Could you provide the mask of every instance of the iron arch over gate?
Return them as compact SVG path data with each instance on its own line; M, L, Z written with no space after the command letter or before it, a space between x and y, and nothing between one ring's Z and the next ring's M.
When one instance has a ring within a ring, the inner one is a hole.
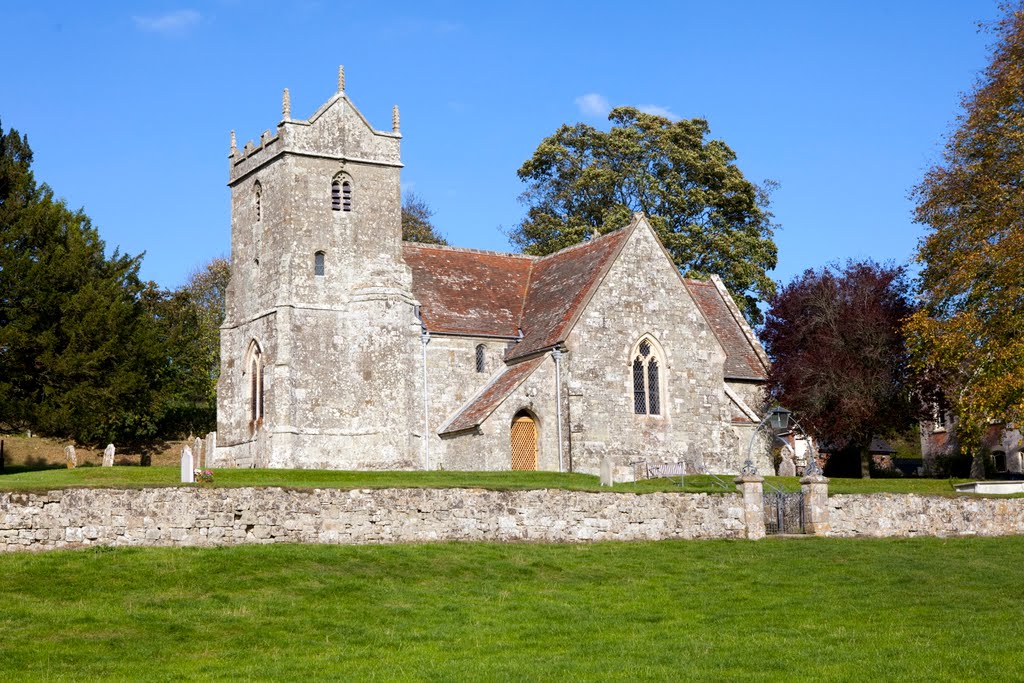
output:
M511 468L515 470L538 470L538 438L537 421L526 410L518 412L514 417L510 428Z

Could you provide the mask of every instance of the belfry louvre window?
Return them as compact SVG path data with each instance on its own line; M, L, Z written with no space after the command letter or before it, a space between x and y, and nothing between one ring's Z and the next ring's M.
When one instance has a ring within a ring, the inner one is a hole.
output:
M478 344L475 349L475 367L477 373L483 373L485 370L485 354L486 348L484 344Z
M641 415L661 415L661 397L660 364L651 342L647 339L642 339L635 349L631 366L632 370L634 413Z
M332 182L331 192L332 210L340 212L342 203L341 196L341 184L337 179Z
M317 251L314 256L314 272L316 276L325 276L325 252L321 251Z
M348 212L352 210L352 193L351 184L347 181L342 182L342 205L343 211Z

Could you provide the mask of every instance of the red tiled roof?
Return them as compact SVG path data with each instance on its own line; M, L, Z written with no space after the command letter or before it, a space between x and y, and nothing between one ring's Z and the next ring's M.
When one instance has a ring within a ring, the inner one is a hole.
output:
M534 264L520 325L524 334L523 339L508 351L507 360L513 360L551 347L565 339L569 325L590 291L604 273L607 266L632 231L627 227L537 260Z
M533 257L467 250L405 242L403 246L404 259L412 271L413 292L421 305L421 314L428 330L432 332L517 337Z
M726 359L723 368L725 379L767 380L766 368L748 336L738 318L739 312L733 310L723 297L729 295L720 290L714 281L702 281L685 278L685 285L726 352Z
M506 360L513 360L553 346L564 339L568 325L613 256L621 246L629 232L628 227L542 258L403 242L403 255L412 272L413 293L421 305L421 314L429 332L517 337L521 328L524 336L509 352Z
M540 364L544 358L538 357L505 368L503 372L484 388L482 392L468 402L450 422L442 429L441 434L447 434L474 428L481 424Z

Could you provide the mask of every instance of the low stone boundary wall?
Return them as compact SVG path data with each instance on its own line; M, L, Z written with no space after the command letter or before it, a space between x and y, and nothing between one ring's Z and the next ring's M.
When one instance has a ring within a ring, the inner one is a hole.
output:
M367 544L442 541L528 541L563 542L719 538L744 538L748 535L743 497L739 494L597 493L557 490L493 491L474 489L389 489L367 490L177 487L138 489L67 489L40 493L0 492L0 551L39 550L97 545L138 546L210 546L259 543Z
M841 494L828 497L828 529L823 535L840 537L867 536L871 537L954 536L974 535L983 536L1024 535L1024 498L981 498L961 496L953 497L911 494L882 494L860 495Z

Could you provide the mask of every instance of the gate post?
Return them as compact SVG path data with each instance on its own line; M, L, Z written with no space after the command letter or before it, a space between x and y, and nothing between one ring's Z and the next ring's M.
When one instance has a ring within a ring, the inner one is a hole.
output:
M742 474L734 480L738 490L742 495L744 519L747 538L751 540L758 540L765 537L764 502L763 497L763 477L755 474Z
M828 485L829 479L821 474L811 474L800 479L801 488L803 496L805 516L805 533L810 535L821 536L827 535L830 530L828 499Z

